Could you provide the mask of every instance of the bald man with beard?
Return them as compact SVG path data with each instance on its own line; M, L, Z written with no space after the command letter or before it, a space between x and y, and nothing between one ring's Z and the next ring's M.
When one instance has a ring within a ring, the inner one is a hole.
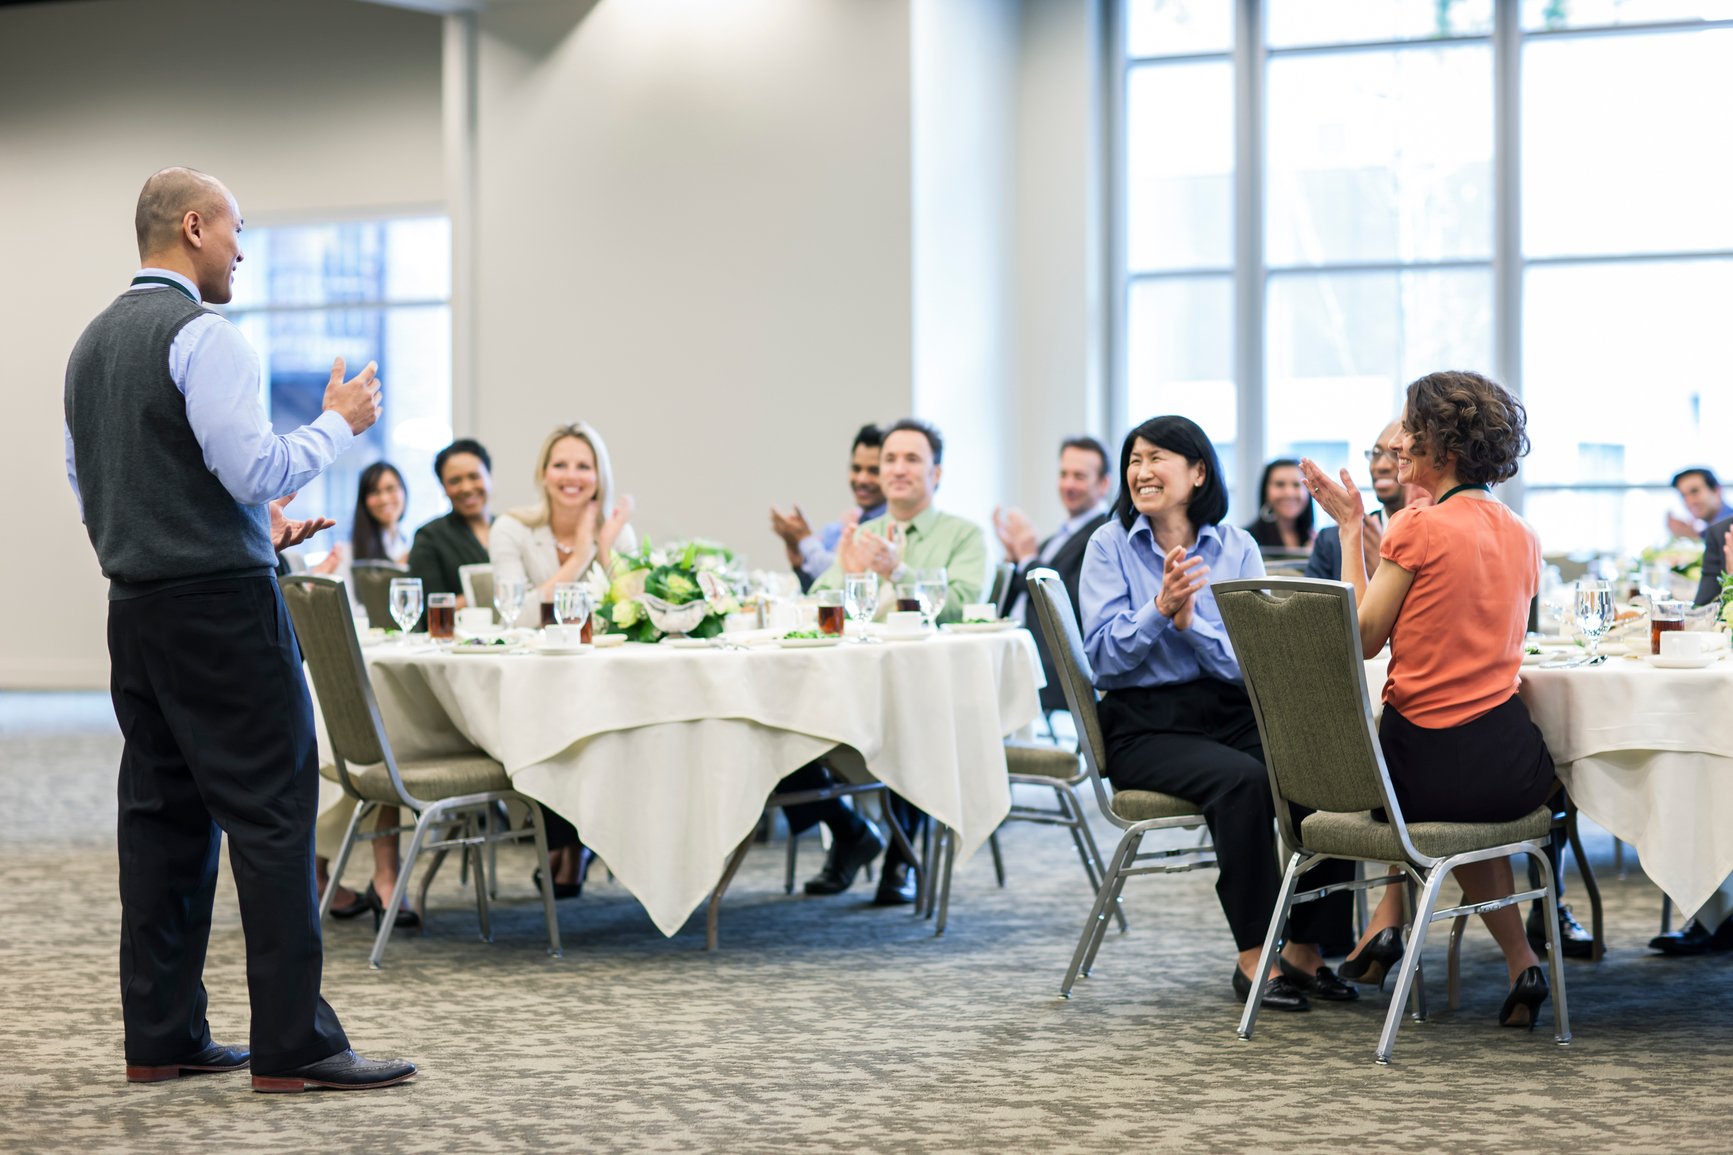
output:
M337 359L318 419L284 436L275 434L263 409L258 357L239 330L206 305L229 302L244 220L233 195L217 179L188 168L167 168L151 176L138 197L135 225L142 268L124 291L88 325L71 354L65 375L66 470L109 590L108 628L113 706L125 743L118 775L118 842L122 915L120 962L127 1078L137 1083L253 1067L253 1090L364 1089L399 1083L416 1073L413 1063L357 1057L321 991L322 953L312 857L318 778L311 707L295 639L275 577L276 553L333 524L326 519L291 520L283 511L297 488L315 478L376 421L382 408L373 364L348 381ZM212 915L220 838L226 832L245 936L251 1011L251 1050L213 1042L202 975Z

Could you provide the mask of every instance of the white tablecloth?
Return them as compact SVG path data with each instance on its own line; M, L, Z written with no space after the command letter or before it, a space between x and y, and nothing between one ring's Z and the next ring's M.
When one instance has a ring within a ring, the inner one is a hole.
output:
M1002 740L1036 719L1041 675L1030 634L1018 632L938 636L922 642L731 652L631 645L568 657L529 655L454 655L425 648L375 647L365 652L384 723L398 758L480 749L501 762L517 788L568 818L664 933L672 936L714 887L730 853L755 828L766 798L784 775L841 744L859 752L872 776L960 833L962 858L983 844L1010 809Z
M1611 657L1604 665L1561 670L1524 667L1520 691L1579 810L1619 838L1637 846L1645 873L1686 912L1699 909L1733 872L1733 659L1699 670L1661 670L1633 657ZM1385 661L1375 658L1367 663L1367 684L1376 704L1384 683Z

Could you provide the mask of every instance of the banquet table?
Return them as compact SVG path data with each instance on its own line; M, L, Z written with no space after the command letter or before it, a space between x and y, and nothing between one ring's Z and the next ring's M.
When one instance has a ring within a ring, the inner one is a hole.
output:
M1703 669L1658 669L1636 656L1614 655L1601 665L1554 669L1533 665L1522 668L1520 692L1579 811L1639 851L1644 872L1684 910L1695 911L1711 898L1733 871L1733 660L1722 659ZM1367 661L1367 684L1376 706L1384 682L1386 662L1382 657Z
M387 734L400 760L480 750L502 763L515 788L568 818L665 935L673 935L717 884L729 856L755 829L767 798L784 775L841 745L856 752L868 773L957 833L963 859L988 839L1010 809L1003 738L1026 728L1039 714L1037 693L1042 677L1032 638L1022 629L995 633L939 634L920 641L794 649L765 646L728 650L630 644L563 657L533 653L461 654L417 642L372 646L363 651ZM327 782L321 809L335 808L342 798Z

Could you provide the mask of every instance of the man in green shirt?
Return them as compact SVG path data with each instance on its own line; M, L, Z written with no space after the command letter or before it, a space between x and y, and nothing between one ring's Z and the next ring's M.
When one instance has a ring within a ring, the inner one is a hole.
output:
M987 574L986 534L979 525L932 508L940 479L943 441L938 431L927 423L908 417L886 428L880 457L880 483L888 506L885 515L844 531L834 564L814 582L813 590L842 588L845 573L875 572L881 577L880 615L895 605L894 586L908 571L944 567L949 589L940 620L957 620L965 603L980 601ZM804 884L808 895L838 894L850 886L856 874L885 843L876 828L842 799L784 808L791 832L797 833L822 820L833 831L832 845L821 873ZM916 871L894 841L886 853L874 904L895 906L915 901ZM821 762L814 762L783 779L779 791L823 788L831 778ZM912 840L927 816L904 799L890 795L890 810Z
M964 604L981 600L988 572L986 536L982 528L969 520L937 510L933 503L942 472L943 439L934 426L908 417L886 429L880 460L880 482L887 504L886 514L844 531L834 563L813 583L813 590L841 589L846 573L877 572L881 578L878 617L895 607L895 584L913 570L944 567L948 581L948 594L939 621L958 621Z

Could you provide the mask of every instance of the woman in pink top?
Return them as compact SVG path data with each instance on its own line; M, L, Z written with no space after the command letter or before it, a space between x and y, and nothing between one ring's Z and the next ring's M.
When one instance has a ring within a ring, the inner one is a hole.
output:
M1405 821L1497 822L1518 819L1544 803L1554 790L1553 761L1516 691L1529 605L1536 591L1540 566L1539 545L1531 529L1492 495L1490 486L1512 478L1529 447L1523 406L1501 386L1476 373L1449 371L1427 375L1410 385L1396 448L1399 480L1432 494L1434 505L1395 514L1382 536L1381 563L1368 581L1360 541L1364 519L1361 497L1344 469L1340 485L1309 460L1303 463L1307 484L1341 528L1343 579L1355 585L1364 653L1369 657L1392 646L1379 739ZM1482 916L1503 952L1513 986L1499 1017L1502 1024L1531 1027L1549 988L1515 905ZM1402 955L1403 888L1389 886L1356 951L1340 969L1342 977L1378 983ZM1515 890L1509 858L1460 866L1453 872L1469 903L1492 900Z

